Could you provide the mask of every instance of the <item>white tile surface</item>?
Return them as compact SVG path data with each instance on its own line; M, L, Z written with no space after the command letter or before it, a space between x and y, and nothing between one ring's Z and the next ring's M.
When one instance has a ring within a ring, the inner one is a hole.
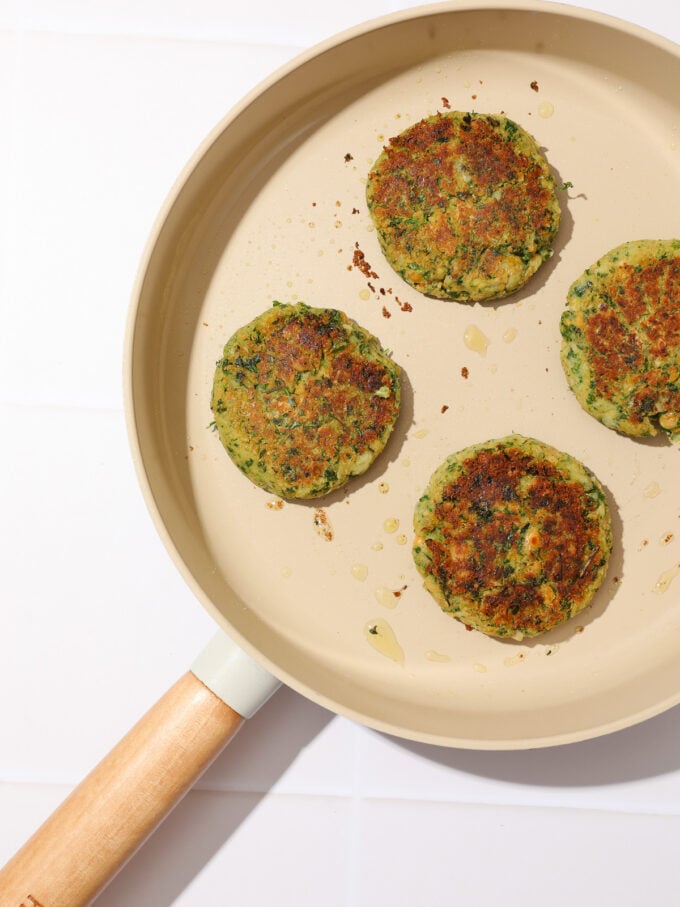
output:
M256 0L241 5L216 0L104 2L21 0L0 3L0 309L0 360L2 616L0 647L0 865L86 772L188 665L213 628L163 550L141 498L128 452L121 391L121 350L130 289L151 224L178 173L212 126L252 87L301 50L357 22L414 4L373 0L328 5ZM454 751L394 740L333 715L284 689L254 718L99 900L103 907L194 907L225 904L365 907L427 903L534 905L673 903L675 854L680 825L680 713L677 709L614 736L555 749L513 753ZM665 2L593 2L588 5L649 27L680 42L680 14Z

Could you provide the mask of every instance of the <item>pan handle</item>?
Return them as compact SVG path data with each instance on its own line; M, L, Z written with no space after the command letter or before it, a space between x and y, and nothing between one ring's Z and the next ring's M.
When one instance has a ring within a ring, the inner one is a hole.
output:
M190 671L179 679L78 786L0 872L0 890L2 907L84 907L90 903L156 828L240 728L274 692L280 683L220 631L194 662Z

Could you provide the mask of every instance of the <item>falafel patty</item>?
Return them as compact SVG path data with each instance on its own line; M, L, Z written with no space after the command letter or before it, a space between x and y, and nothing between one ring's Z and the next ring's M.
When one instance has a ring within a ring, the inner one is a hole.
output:
M567 381L583 408L606 426L632 436L654 436L661 429L673 442L680 443L680 240L642 240L626 242L609 251L583 273L570 287L561 321L561 358Z
M545 158L534 139L521 126L504 116L452 111L424 118L389 141L368 175L367 202L385 258L407 283L422 293L446 300L481 301L504 297L522 287L551 254L561 215L554 180Z
M398 416L400 401L400 370L374 336L338 310L314 308L303 303L286 305L278 303L235 332L224 347L223 357L217 362L211 404L220 440L236 465L257 485L281 497L299 499L320 497L343 485L350 477L364 473L386 445Z
M535 439L512 435L466 448L448 457L432 476L415 509L413 557L426 587L442 609L468 626L491 636L519 639L548 631L585 609L605 577L612 544L611 521L603 488L589 470L573 457Z

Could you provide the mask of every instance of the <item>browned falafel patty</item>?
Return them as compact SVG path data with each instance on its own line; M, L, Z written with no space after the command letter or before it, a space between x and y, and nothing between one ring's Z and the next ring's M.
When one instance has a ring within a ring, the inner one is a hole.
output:
M339 310L310 307L304 303L289 305L276 304L231 336L216 367L211 405L220 439L233 461L255 484L284 498L317 498L343 485L350 477L365 472L385 446L396 421L400 403L400 369L381 346L379 340Z
M659 428L675 442L680 442L680 240L642 240L627 242L609 251L577 279L569 289L566 308L561 319L562 346L561 359L568 382L584 409L608 427L633 436L657 435Z
M611 523L604 492L599 482L585 466L571 456L534 439L513 435L473 446L451 455L434 473L415 510L413 557L427 588L443 610L473 628L492 636L518 638L537 635L557 626L584 609L604 579L611 549Z
M503 297L522 287L551 254L552 244L559 226L561 212L551 171L537 143L521 126L504 116L452 111L425 118L391 139L368 173L367 201L386 260L411 286L425 294L444 299L480 301Z

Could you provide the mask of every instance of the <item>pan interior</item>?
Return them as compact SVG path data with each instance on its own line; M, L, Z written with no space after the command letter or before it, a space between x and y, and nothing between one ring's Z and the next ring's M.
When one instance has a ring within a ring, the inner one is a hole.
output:
M678 451L664 441L638 441L612 433L584 413L569 391L559 362L559 320L568 287L598 256L626 239L674 236L680 199L679 60L674 48L622 24L555 6L440 5L361 28L309 54L273 78L221 124L188 167L160 220L141 274L128 360L130 401L142 483L162 535L199 599L231 634L290 685L330 708L389 732L423 741L476 748L520 748L581 739L633 723L678 701L680 688L680 578L673 582L680 559ZM543 638L516 643L489 639L444 615L423 588L411 558L413 508L435 467L453 450L513 432L533 436L568 452L588 465L605 485L614 519L615 545L609 574L589 610ZM449 108L503 113L522 124L541 144L561 186L563 217L553 257L519 294L497 304L466 305L419 297L383 260L363 197L368 169L388 139L418 119ZM268 307L274 300L340 308L378 336L404 370L404 406L389 446L365 476L329 498L309 503L282 503L255 486L232 465L212 429L209 402L215 364L230 333Z

